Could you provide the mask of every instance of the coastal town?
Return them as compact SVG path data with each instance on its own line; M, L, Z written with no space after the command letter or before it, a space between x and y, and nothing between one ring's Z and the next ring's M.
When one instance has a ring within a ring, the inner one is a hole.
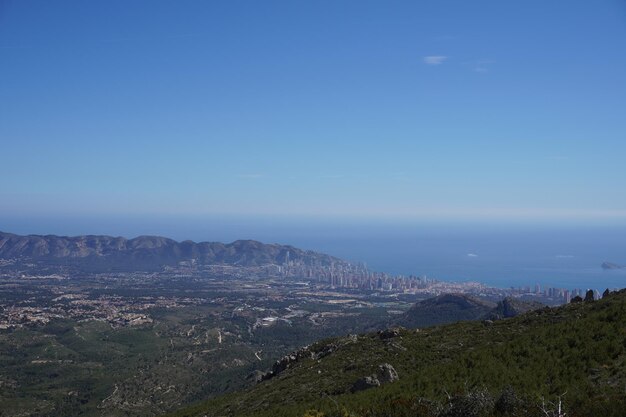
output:
M486 286L477 282L449 282L423 276L402 276L370 271L363 265L344 262L327 265L309 265L290 259L288 253L284 263L256 266L214 265L200 265L192 260L180 262L177 266L165 266L161 272L108 272L90 273L68 266L56 266L25 259L4 259L0 264L0 332L27 326L43 325L62 319L103 321L114 327L141 326L152 322L151 311L158 309L171 309L207 305L231 304L234 309L244 306L271 308L272 304L293 304L292 310L298 310L301 303L314 303L338 314L348 314L351 308L385 307L389 312L403 312L417 301L447 293L468 294L495 300L510 296L556 305L569 302L572 297L585 294L583 289L543 288L538 284L533 287L509 288L505 289ZM269 315L261 324L270 325L278 316Z

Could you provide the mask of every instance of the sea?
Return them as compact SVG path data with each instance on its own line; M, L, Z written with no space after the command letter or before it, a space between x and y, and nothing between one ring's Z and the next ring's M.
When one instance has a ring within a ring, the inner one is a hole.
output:
M518 230L441 232L429 230L410 234L365 236L358 238L345 236L330 240L301 241L300 246L311 247L343 258L366 262L369 269L396 274L425 276L441 280L462 282L474 281L501 288L517 287L546 288L551 287L571 289L614 289L626 287L626 269L606 270L601 266L604 261L626 266L626 231L593 230L525 231Z
M212 241L230 242L239 239L254 239L269 243L289 244L300 248L323 252L351 261L364 263L370 270L399 275L427 276L435 279L460 282L475 281L499 288L540 286L573 289L614 289L626 287L626 269L606 270L601 267L604 261L626 266L626 224L550 223L488 221L474 222L418 221L308 218L215 216L211 217L121 217L83 218L75 216L66 218L16 218L0 223L0 230L20 234L56 234L61 235L102 234L130 237L149 234L166 236L177 240Z

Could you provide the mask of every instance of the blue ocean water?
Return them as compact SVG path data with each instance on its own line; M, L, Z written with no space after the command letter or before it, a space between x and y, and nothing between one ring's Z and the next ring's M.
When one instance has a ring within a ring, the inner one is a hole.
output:
M456 281L477 281L501 288L540 285L545 287L597 289L626 287L626 269L616 270L604 270L600 265L606 261L626 265L626 228L600 228L522 229L516 228L480 231L475 229L463 229L455 231L431 229L410 229L403 232L359 237L339 236L331 240L321 239L300 242L302 246L310 247L348 259L366 262L370 269L398 274L424 275L438 279Z
M427 223L392 221L368 221L360 219L328 219L224 216L218 217L156 217L142 216L133 218L126 217L88 218L73 217L61 218L4 218L0 225L0 230L23 234L57 234L61 235L102 234L130 237L146 234L167 236L178 240L213 241L228 242L239 239L254 239L269 243L280 243L323 252L349 260L363 262L372 270L396 274L426 276L442 280L461 281L471 280L502 288L540 285L544 287L605 289L626 287L626 270L603 270L600 265L605 261L626 265L626 225L594 224L521 224L485 221L480 223L447 222Z

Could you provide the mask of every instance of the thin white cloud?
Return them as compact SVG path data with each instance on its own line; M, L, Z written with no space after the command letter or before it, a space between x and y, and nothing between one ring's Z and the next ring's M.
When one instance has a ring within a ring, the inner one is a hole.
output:
M434 56L425 56L422 61L426 64L431 65L440 65L446 61L448 57L446 56L436 55L432 55Z

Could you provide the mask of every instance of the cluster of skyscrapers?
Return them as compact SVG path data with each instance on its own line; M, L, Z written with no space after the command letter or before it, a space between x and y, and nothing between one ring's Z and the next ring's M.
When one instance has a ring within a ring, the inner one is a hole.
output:
M570 303L571 299L577 296L584 298L586 294L587 290L581 289L575 289L571 290L562 288L550 287L546 287L542 289L541 285L537 283L534 288L534 293L530 287L526 287L520 288L521 292L531 293L539 296L551 298L556 300L560 300L566 303ZM596 289L594 289L594 299L599 299L602 297L600 292Z
M282 277L305 278L315 282L328 285L335 288L349 288L371 290L394 291L401 291L424 288L437 281L430 278L410 275L406 276L399 275L395 276L380 272L370 272L364 264L354 264L345 262L335 263L331 263L328 265L307 265L301 262L289 260L277 268L279 273Z

